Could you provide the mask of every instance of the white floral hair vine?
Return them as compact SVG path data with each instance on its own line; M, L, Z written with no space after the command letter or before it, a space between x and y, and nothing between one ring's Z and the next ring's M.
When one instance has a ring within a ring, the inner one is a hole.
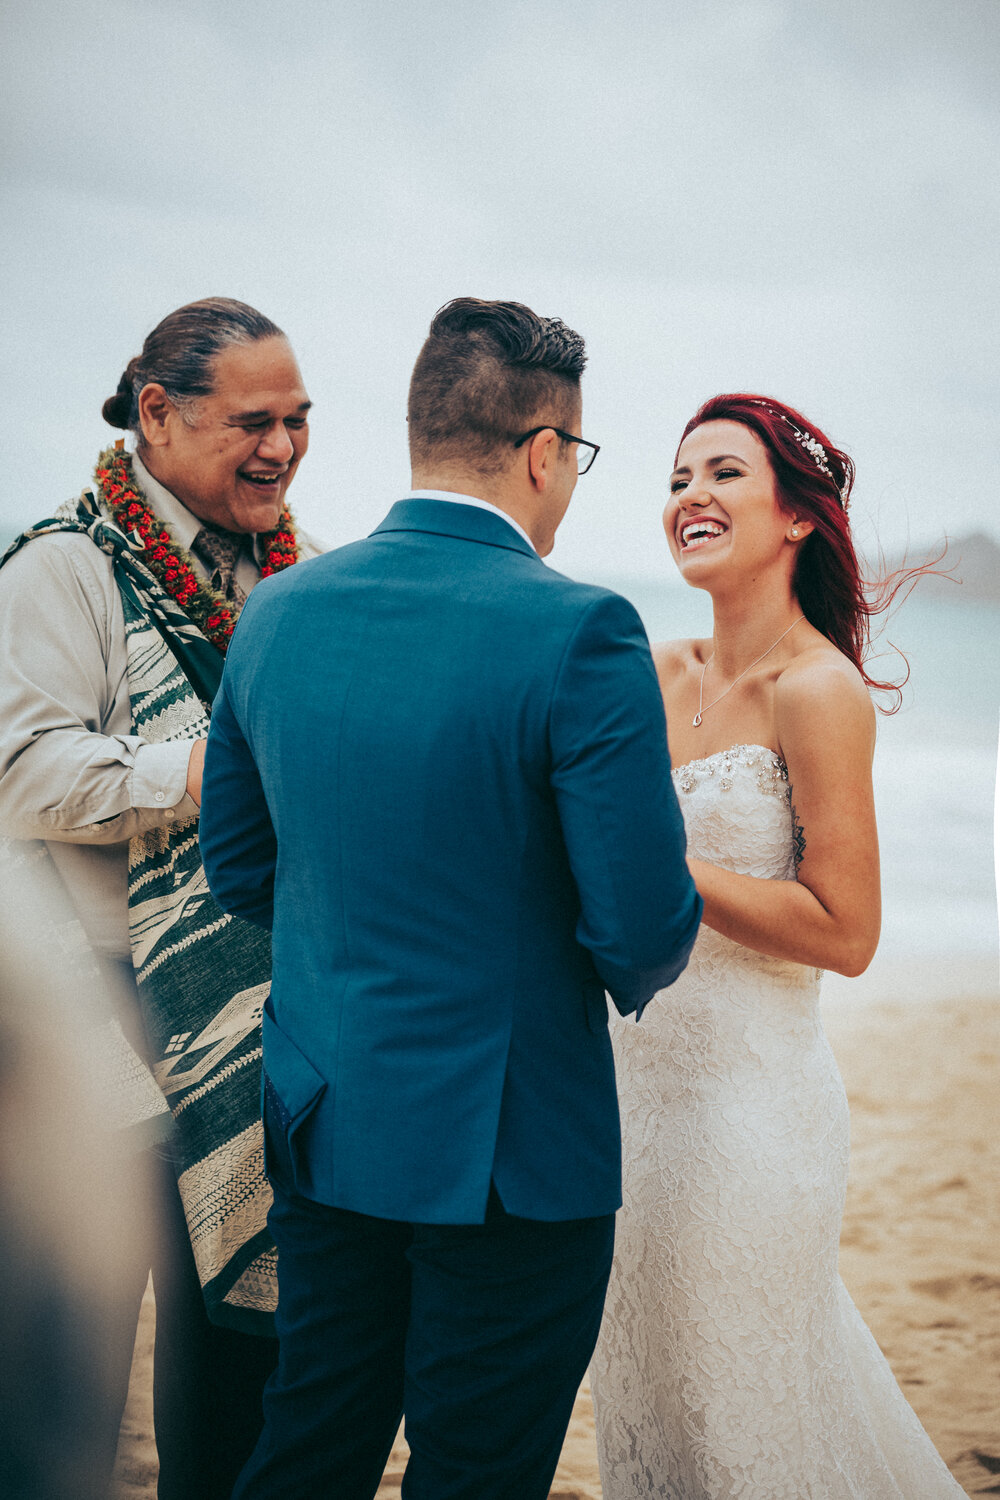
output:
M845 479L842 486L838 486L830 465L825 447L813 434L801 430L766 398L750 398L753 404L761 407L773 416L778 417L790 430L798 443L813 459L817 467L831 482L838 491L841 506L846 513L848 506L849 475L845 473Z
M836 485L836 481L830 467L826 450L816 437L799 429L783 414L778 413L783 421L790 429L798 443L813 459L818 469ZM842 507L847 510L846 483L843 488L838 487Z

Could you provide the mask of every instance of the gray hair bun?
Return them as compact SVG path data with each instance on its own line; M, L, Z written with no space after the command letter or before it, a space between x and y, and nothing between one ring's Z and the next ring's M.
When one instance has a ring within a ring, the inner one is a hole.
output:
M102 412L104 419L109 425L122 430L128 430L132 424L132 409L136 394L135 389L135 378L138 359L132 359L121 376L116 393L103 403Z
M256 310L237 300L213 297L187 304L165 317L145 339L141 354L131 360L123 373L115 394L102 404L103 418L113 427L133 431L140 450L143 442L137 399L146 384L159 383L174 407L187 408L214 389L214 362L224 348L284 335L279 327Z

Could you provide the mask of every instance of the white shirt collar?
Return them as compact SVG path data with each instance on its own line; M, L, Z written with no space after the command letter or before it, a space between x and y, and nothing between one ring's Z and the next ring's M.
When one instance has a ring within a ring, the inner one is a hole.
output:
M430 499L462 504L486 510L498 516L516 531L531 547L534 553L536 550L525 530L506 512L495 505L480 498L460 493L426 489L412 490L406 499Z

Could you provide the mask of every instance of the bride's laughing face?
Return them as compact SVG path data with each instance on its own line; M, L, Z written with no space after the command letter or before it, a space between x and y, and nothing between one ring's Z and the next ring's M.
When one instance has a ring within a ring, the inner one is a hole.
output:
M780 507L777 486L766 446L750 429L734 421L716 420L697 427L682 443L670 482L670 497L662 517L670 548L682 576L694 586L709 587L716 577L749 572L757 575L795 544L790 532L794 521Z

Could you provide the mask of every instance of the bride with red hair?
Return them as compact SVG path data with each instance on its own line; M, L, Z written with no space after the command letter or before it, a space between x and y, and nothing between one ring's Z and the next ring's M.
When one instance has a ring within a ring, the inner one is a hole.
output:
M871 594L862 579L847 520L854 465L812 422L778 400L744 394L716 396L701 407L683 432L663 518L669 547L684 580L712 595L713 635L654 648L693 874L704 901L703 925L687 970L634 1025L612 1018L622 1116L624 1196L602 1332L591 1370L604 1500L917 1500L962 1496L905 1399L838 1275L837 1256L848 1168L848 1102L817 1013L822 970L860 975L876 951L880 922L879 858L872 785L875 718L870 691L899 692L865 669L870 620L913 573L902 574Z

